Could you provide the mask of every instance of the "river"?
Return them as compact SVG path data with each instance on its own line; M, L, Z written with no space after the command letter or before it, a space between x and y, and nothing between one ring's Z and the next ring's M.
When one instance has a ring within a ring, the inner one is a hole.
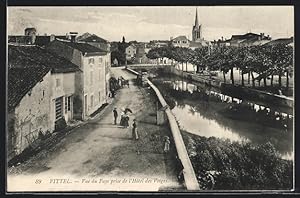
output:
M225 109L230 109L232 104L238 107L242 100L235 99L221 94L218 90L214 90L196 85L194 83L178 77L173 76L171 77L161 77L153 79L153 81L163 93L174 100L174 106L172 110L180 126L180 129L196 135L208 137L215 137L240 142L247 141L255 145L262 145L270 141L283 159L293 160L294 153L293 150L293 128L292 124L285 124L284 127L278 127L277 118L269 124L265 124L264 122L256 122L251 119L247 120L243 119L236 119L239 117L243 117L248 116L242 113L236 112L233 117L223 113ZM196 94L200 94L201 93L210 96L205 99L193 96ZM255 112L259 109L258 105L250 103L252 105ZM292 120L291 115L284 114L284 117ZM270 112L270 109L265 108L265 112ZM256 115L252 118L255 119Z

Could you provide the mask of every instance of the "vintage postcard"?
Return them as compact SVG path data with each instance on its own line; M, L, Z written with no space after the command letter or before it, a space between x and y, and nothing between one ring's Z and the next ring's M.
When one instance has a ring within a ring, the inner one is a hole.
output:
M292 192L294 187L294 6L96 6L58 6L52 7L8 6L7 11L8 54L7 73L8 77L7 88L7 192L117 192L182 192L255 191L274 190Z

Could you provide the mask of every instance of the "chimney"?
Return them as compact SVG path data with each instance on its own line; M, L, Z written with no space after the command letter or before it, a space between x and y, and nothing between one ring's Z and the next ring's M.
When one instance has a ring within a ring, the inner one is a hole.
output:
M25 35L28 36L36 35L36 31L37 32L35 28L33 27L29 28L26 28L25 31Z
M263 40L264 38L264 33L260 33L260 37L259 40Z
M75 39L78 34L78 32L71 32L69 33L71 40L71 42L75 42Z
M223 42L224 39L222 35L221 39Z
M54 41L55 40L55 36L56 35L52 34L50 36L50 42Z
M35 44L36 39L36 35L34 34L32 34L31 37L31 44Z

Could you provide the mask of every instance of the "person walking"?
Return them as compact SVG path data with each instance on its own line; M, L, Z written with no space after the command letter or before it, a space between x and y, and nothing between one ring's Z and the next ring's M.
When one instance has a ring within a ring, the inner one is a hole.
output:
M113 111L114 121L115 126L117 124L117 120L118 114L116 106Z
M129 126L129 115L127 113L123 114L125 115L124 120L124 128L128 128Z
M164 152L167 153L169 152L170 148L170 141L168 136L166 136L164 144Z
M112 87L111 92L112 98L115 98L115 91Z
M132 128L133 126L132 131L132 139L137 140L139 139L138 131L137 130L137 126L136 119L133 119L133 121Z
M125 123L125 114L122 108L121 114L120 125L124 127Z

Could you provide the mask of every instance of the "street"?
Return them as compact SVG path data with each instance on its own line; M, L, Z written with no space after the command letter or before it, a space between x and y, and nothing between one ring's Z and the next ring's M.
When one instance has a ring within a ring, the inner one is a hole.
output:
M75 129L55 146L47 151L43 151L23 164L16 167L22 173L10 178L12 182L14 178L22 177L22 175L29 175L33 178L37 177L42 178L51 175L61 175L68 175L68 177L84 178L89 177L122 178L158 178L166 181L159 184L156 188L164 188L163 185L166 185L173 189L181 186L177 184L176 175L174 169L172 149L174 149L171 144L171 152L167 154L163 154L163 137L171 134L166 126L157 126L155 123L155 98L149 94L149 90L141 89L134 85L132 80L136 77L121 68L111 68L112 72L115 77L123 76L126 79L130 79L130 87L124 87L117 92L116 97L109 106L105 108L103 114L88 122L87 124ZM116 106L120 115L120 109L129 107L133 112L129 120L130 127L125 129L113 124L113 115L112 110ZM131 126L133 117L137 119L140 138L137 142L131 139ZM133 187L131 188L127 186L126 190L147 190L140 188ZM116 186L111 185L113 191Z

